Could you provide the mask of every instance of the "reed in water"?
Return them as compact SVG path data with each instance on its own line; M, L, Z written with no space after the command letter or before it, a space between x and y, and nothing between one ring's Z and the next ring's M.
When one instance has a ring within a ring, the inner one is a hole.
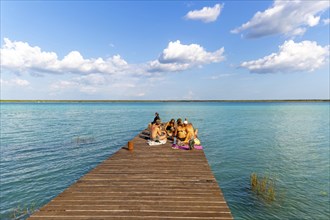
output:
M250 183L252 191L253 191L259 196L269 202L271 202L275 200L275 187L274 180L270 178L267 176L258 176L256 173L252 173L250 177Z

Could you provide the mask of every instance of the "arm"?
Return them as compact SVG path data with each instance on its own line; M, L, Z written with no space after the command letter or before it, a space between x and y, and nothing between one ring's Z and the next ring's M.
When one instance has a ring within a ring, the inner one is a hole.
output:
M168 127L169 122L167 122L168 123L165 123L164 129L166 132L167 125Z
M162 133L160 128L158 126L157 131L157 135L161 136Z
M186 131L186 137L184 141L186 143L188 143L190 139L191 139L193 135L192 134L186 126L185 133Z

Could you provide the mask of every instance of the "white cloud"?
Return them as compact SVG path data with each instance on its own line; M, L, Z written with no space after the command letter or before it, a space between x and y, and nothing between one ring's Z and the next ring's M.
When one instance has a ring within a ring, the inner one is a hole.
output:
M204 7L200 10L189 11L185 16L186 19L195 20L200 20L206 23L212 22L216 21L216 20L220 14L221 10L223 7L223 5L219 4L217 4L213 7Z
M64 80L60 80L60 81L52 83L50 86L50 89L53 90L59 90L70 89L78 87L80 85L76 82Z
M69 90L73 89L78 90L85 93L95 93L97 90L97 88L105 87L109 85L109 80L106 76L108 75L94 74L88 74L90 75L86 75L70 78L72 79L66 80L60 80L51 84L50 87L51 90Z
M51 94L57 94L75 91L78 91L82 93L91 95L92 94L97 94L97 93L101 94L112 93L110 94L117 93L127 93L127 91L132 91L136 88L136 84L140 84L139 81L141 79L136 79L132 77L122 76L115 77L111 75L99 74L88 74L90 75L85 75L74 77L64 80L59 80L54 82L49 86ZM137 95L132 92L132 94Z
M115 83L112 85L113 87L118 89L129 88L135 88L136 86L135 84L131 83L124 82L126 83L118 82L120 83Z
M13 84L14 83L19 86L28 86L30 83L26 80L16 78L16 79L13 80Z
M207 63L218 62L222 60L223 59L222 55L223 51L223 48L220 49L212 53L213 52L207 52L204 48L197 44L184 45L178 40L174 42L170 42L167 48L163 50L163 52L159 58L160 63L190 63L203 64Z
M82 93L89 94L94 94L100 91L102 91L103 85L102 86L94 84L91 82L85 81L87 80L79 77L78 77L68 80L60 80L53 83L49 86L52 95L64 93L63 92L73 91L76 92L78 91Z
M86 85L90 85L97 86L106 85L108 83L108 79L103 75L99 74L89 74L89 75L77 77L75 79L78 83Z
M326 25L330 24L330 18L326 18L328 19L323 19L323 23Z
M13 78L15 79L7 80L0 79L1 85L14 86L15 86L25 87L31 84L30 83L29 81L18 78Z
M42 51L40 47L31 47L27 42L12 41L5 37L3 46L1 49L1 67L12 72L20 74L25 73L29 73L34 76L39 76L46 73L61 74L73 73L83 75L85 75L87 81L96 80L99 84L103 80L101 75L110 75L114 78L128 76L152 76L166 72L172 72L183 71L189 68L196 67L200 67L205 64L220 62L224 60L224 47L214 52L207 52L204 48L197 44L183 45L180 41L170 42L167 48L165 49L157 60L139 64L129 64L118 55L115 55L107 59L99 58L86 59L81 55L79 51L72 51L66 55L63 59L59 59L55 52L48 52ZM84 81L84 78L79 79ZM57 85L62 87L63 85Z
M215 63L223 61L224 59L223 52L224 54L224 48L221 48L214 52L207 52L204 48L197 44L183 45L178 39L177 41L169 43L167 48L163 50L163 51L158 60L156 60L149 62L149 71L154 72L169 72L182 71L196 66L200 66L204 64Z
M281 72L285 73L296 72L309 71L313 71L319 68L328 61L329 57L329 45L323 47L319 45L315 42L309 41L303 41L299 43L295 43L292 39L288 41L285 41L283 45L279 46L279 50L278 53L273 53L260 59L241 63L241 66L250 70L250 72L259 73L276 73Z
M1 49L1 66L6 69L20 73L28 72L33 73L71 73L88 74L93 73L114 74L124 72L128 67L128 63L119 56L121 55L116 55L105 60L103 58L89 59L84 59L82 55L77 51L72 51L61 60L59 60L57 54L54 52L48 52L42 51L40 47L31 47L27 42L12 41L5 37L3 46Z
M290 36L303 35L308 27L312 27L318 25L320 20L320 14L324 11L329 8L329 1L304 1L300 0L290 1L275 0L273 6L264 11L256 13L251 20L230 32L235 33L245 32L245 38L254 38L263 37L269 35L280 34L284 34Z
M162 63L158 61L160 60L153 60L155 61L151 61L148 63L148 67L147 72L176 72L183 71L189 68L191 66L187 63L182 63L184 64L176 63Z
M219 75L214 75L207 77L204 78L204 79L217 80L221 78L223 78L235 75L236 74L217 74Z

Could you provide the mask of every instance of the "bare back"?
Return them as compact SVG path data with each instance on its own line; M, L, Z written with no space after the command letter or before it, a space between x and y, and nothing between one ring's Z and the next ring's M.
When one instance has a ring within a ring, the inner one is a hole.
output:
M150 139L153 140L162 140L166 138L166 135L164 134L162 134L161 130L159 125L155 124L154 123L151 127Z
M192 139L196 138L198 130L196 128L196 131L191 123L188 124L186 124L185 127L187 133L186 137L185 142L187 142L191 139Z

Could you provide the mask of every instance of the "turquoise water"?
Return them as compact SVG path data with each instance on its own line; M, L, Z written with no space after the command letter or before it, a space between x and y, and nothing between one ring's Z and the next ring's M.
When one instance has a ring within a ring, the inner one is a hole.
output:
M1 219L9 219L15 208L32 206L39 207L45 204L82 176L125 144L147 125L153 118L155 110L159 112L163 121L173 118L188 118L199 130L199 135L205 148L205 153L233 214L236 219L329 219L329 184L330 180L329 171L329 154L330 112L329 103L38 103L1 103L1 160L0 164L1 190ZM250 190L250 176L253 172L271 177L275 182L275 201L271 202L265 200Z

